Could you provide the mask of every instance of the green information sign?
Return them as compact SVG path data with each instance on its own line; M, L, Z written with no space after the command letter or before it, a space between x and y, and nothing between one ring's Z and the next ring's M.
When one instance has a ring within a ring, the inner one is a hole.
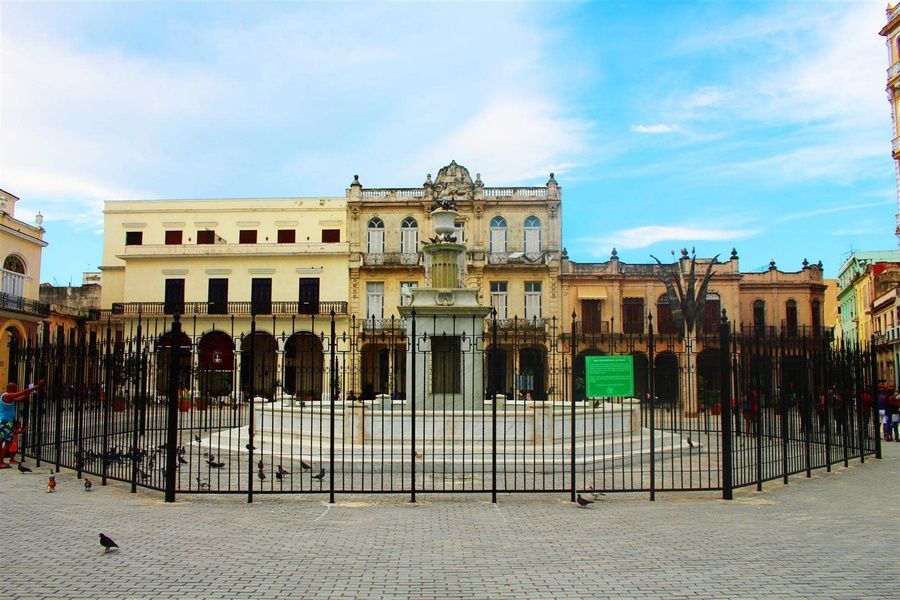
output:
M586 380L586 396L592 398L619 396L634 396L634 376L633 357L629 355L622 355L618 356L585 356Z

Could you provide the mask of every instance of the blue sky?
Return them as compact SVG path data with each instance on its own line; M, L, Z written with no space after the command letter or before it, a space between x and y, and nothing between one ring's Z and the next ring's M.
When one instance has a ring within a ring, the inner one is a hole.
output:
M101 263L103 201L112 199L237 197L340 196L357 173L365 186L417 186L453 158L490 186L543 185L552 170L563 187L563 243L576 261L606 260L615 246L622 261L638 263L688 245L704 257L738 250L744 272L764 268L773 257L782 270L799 270L802 259L823 260L826 276L834 276L849 250L895 248L896 188L891 150L890 110L885 91L886 47L878 32L885 22L884 2L627 2L429 3L5 2L0 5L0 187L20 197L17 216L25 220L42 211L49 244L43 255L42 282L75 283Z

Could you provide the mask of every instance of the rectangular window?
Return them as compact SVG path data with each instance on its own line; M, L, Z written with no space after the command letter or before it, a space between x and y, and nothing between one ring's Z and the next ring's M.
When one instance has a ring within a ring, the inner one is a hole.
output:
M460 394L461 366L461 339L457 336L433 336L431 340L432 374L432 392L436 394Z
M594 299L583 299L581 302L582 324L582 329L581 333L588 335L597 335L602 333L602 313L601 311L602 301Z
M257 230L240 230L239 235L239 244L253 244L257 243Z
M798 313L796 301L790 299L786 304L786 315L785 324L787 331L787 335L794 336L798 335Z
M142 245L142 231L126 231L126 237L125 242L126 246L131 245Z
M208 301L207 312L212 315L217 314L227 314L228 310L227 304L228 302L228 278L211 278L208 282Z
M622 311L623 313L623 333L642 334L644 329L644 298L624 298Z
M540 228L534 227L525 227L524 248L525 253L530 255L539 254L541 251L541 239L540 235L541 233Z
M271 314L272 278L253 278L251 290L251 309L254 315L266 315Z
M279 229L277 233L277 243L282 244L291 244L296 243L296 230L292 229Z
M491 305L496 311L496 319L508 319L508 283L504 281L502 282L490 282Z
M400 282L400 302L401 306L405 306L410 304L412 299L411 296L411 290L418 287L418 282Z
M384 291L384 282L367 282L367 306L366 319L383 319Z
M679 334L678 330L675 323L670 301L667 295L663 295L657 302L656 329L657 333L666 335Z
M401 230L401 254L416 254L418 245L418 228L406 227Z
M165 245L182 245L182 231L168 230L165 233Z
M202 245L211 244L215 243L215 230L203 230L201 231L197 231L197 244Z
M371 255L380 255L384 253L384 228L369 228L367 232L367 253Z
M536 319L541 319L542 300L541 296L542 292L542 282L525 282L525 318L529 321Z
M299 278L299 302L298 313L305 314L314 315L319 313L319 298L320 282L319 278Z
M340 243L340 229L322 229L322 243Z
M756 336L761 336L765 335L766 324L765 309L765 302L761 300L756 300L753 304L753 318L755 333Z
M707 295L704 306L704 316L702 332L706 334L711 335L717 334L721 318L721 301L718 293L711 293Z
M164 314L172 314L176 313L183 314L184 310L184 301L185 279L165 279Z
M465 226L465 221L460 221L455 223L455 228L454 235L456 238L456 243L464 244L466 243Z

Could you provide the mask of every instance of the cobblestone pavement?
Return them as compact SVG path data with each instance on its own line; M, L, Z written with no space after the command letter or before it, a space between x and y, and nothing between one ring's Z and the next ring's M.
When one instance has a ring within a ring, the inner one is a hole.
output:
M660 494L652 504L645 495L608 495L587 509L578 509L563 495L503 495L496 507L484 496L423 496L415 506L399 496L339 496L336 506L327 506L325 496L259 496L248 506L245 496L181 495L177 503L166 505L158 492L130 494L125 484L98 485L88 494L72 472L57 474L57 491L45 493L48 467L23 475L11 469L0 471L0 501L5 509L4 556L0 573L7 598L381 598L900 598L900 443L885 444L885 458L795 478L788 485L769 483L761 493L752 488L739 489L730 503L712 493ZM105 556L97 538L101 531L115 539L122 548Z

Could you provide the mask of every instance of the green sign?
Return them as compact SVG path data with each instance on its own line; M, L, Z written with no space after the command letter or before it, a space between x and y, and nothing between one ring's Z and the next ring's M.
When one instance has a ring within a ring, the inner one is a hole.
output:
M633 357L629 355L621 355L619 356L589 356L585 357L586 396L591 398L620 396L634 396L634 376Z

